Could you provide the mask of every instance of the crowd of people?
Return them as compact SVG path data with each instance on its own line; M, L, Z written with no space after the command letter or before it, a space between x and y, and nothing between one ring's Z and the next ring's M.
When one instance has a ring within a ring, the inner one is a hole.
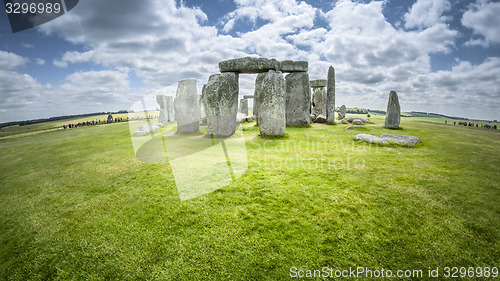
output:
M125 120L123 117L117 117L113 118L110 114L107 119L108 120L105 120L97 119L84 122L73 123L65 124L62 125L63 129L75 128L84 126L88 126L104 124L110 123L125 122L136 120L151 119L158 118L158 116L156 116L150 115L146 117L140 116L134 116L129 119L129 117L128 116Z
M458 121L458 124L459 126L474 127L479 127L489 129L497 129L497 125L495 124L492 125L488 124L482 124L480 125L477 123L462 121ZM457 122L455 121L454 120L454 125L457 125ZM447 122L448 121L445 121L445 125Z

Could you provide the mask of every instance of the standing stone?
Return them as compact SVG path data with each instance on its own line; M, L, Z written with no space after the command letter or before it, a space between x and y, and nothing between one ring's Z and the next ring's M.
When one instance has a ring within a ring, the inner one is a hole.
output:
M256 87L257 100L259 100L258 111L258 116L257 116L260 134L270 136L283 136L285 133L286 124L285 109L285 97L284 90L285 82L282 73L278 71L270 70L265 75L262 80L260 87Z
M112 123L113 121L114 120L112 115L110 113L107 118L107 123Z
M400 120L400 106L398 96L396 92L395 91L391 91L389 97L386 114L385 123L385 127L391 129L397 129L399 128Z
M160 105L160 111L158 121L158 123L168 123L168 117L167 100L165 95L157 95L156 98L157 103Z
M215 74L210 76L207 84L203 86L202 93L203 104L204 104L207 117L207 133L212 135L221 136L229 136L233 135L236 129L236 120L238 108L238 94L239 88L238 81L239 77L238 73L232 72L226 72L221 74Z
M199 95L199 99L200 111L200 119L204 119L202 118L206 117L206 115L204 107L202 100L202 95Z
M333 67L334 66L330 66L328 71L327 84L327 90L326 111L326 116L327 118L326 123L329 124L335 124L335 71Z
M326 94L325 87L313 87L313 93L312 104L313 108L312 110L312 114L316 116L321 115L321 114L326 116L326 111L325 98Z
M171 122L175 121L175 113L174 102L174 98L170 96L166 96L166 105L168 116L167 122Z
M197 91L196 86L196 79L186 79L178 82L176 97L174 104L175 110L175 115L177 122L177 131L180 133L195 133L199 131L200 110Z
M286 89L285 93L286 101L286 126L302 126L311 124L310 113L310 97L309 76L307 72L293 72L295 73L288 74L285 79L286 83Z
M346 107L347 106L343 105L339 108L339 115L338 119L341 120L345 118L346 114Z
M253 115L256 116L256 122L258 126L258 118L259 106L261 102L261 98L259 96L260 92L261 94L262 83L267 73L259 73L256 78L255 83L254 95L253 106Z
M244 98L242 99L240 99L240 101L239 112L244 114L244 115L248 116L248 99Z

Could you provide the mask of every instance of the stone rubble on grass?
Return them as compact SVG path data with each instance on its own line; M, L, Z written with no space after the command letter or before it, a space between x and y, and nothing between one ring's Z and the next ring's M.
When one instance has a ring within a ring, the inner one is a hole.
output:
M317 116L316 117L314 121L316 123L326 123L327 119L326 120L326 116L325 114L321 114Z
M349 126L345 128L347 129L365 129L366 127L362 125L358 125L356 126Z
M164 125L161 123L157 123L159 124L143 124L139 125L138 130L133 133L134 136L142 136L154 131L158 130Z
M382 144L394 143L402 145L414 146L420 142L420 139L414 136L404 135L400 135L384 134L379 137L373 135L367 134L359 134L354 137L355 140L359 140L364 141L371 143Z
M357 119L362 121L364 123L370 123L370 120L368 118L358 117L351 116L347 116L345 119L349 122L352 122Z
M352 123L352 124L357 125L361 125L365 123L360 119L357 119L357 118L353 120Z

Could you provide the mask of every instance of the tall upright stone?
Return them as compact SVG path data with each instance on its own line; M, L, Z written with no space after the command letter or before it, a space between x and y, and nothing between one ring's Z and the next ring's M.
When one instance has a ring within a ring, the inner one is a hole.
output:
M244 114L248 116L248 99L244 98L242 99L240 99L240 101L239 112Z
M175 121L175 111L174 102L174 98L170 96L166 96L166 105L168 116L167 122L171 122Z
M338 119L341 120L345 118L346 114L346 107L345 105L341 105L339 109Z
M199 98L197 92L196 83L196 79L186 79L178 82L176 97L174 104L175 110L175 116L177 123L177 131L181 133L195 133L199 131L200 111L199 102Z
M159 105L160 106L160 110L159 114L158 123L168 123L168 109L167 100L165 95L157 95L156 97L156 101Z
M206 115L207 115L207 133L212 135L221 136L229 136L233 135L236 129L236 120L238 108L238 94L239 88L238 81L239 77L238 73L232 72L223 72L225 73L211 75L206 85L203 86L202 93L203 93L202 97Z
M285 82L282 73L278 71L270 70L264 76L258 88L257 85L257 81L260 77L256 81L256 91L258 103L258 116L257 116L260 134L270 136L283 136L285 133L286 124L285 107L285 97L284 90Z
M325 115L326 117L326 107L325 100L326 94L325 87L313 87L313 91L312 106L313 104L312 110L312 114L316 116L321 115Z
M206 117L206 115L202 99L202 95L199 95L199 99L200 111L200 119L202 119Z
M260 92L261 94L262 83L267 73L259 73L256 78L255 83L254 93L253 108L253 114L256 118L256 122L258 125L258 118L259 106L261 102L261 98L259 96Z
M330 66L328 71L327 84L327 89L326 110L326 116L327 118L326 123L329 124L335 124L335 71L333 67L334 66Z
M391 129L399 129L401 111L398 96L396 92L395 91L391 91L389 97L386 114L385 123L385 127Z
M293 72L285 77L286 88L285 89L286 118L286 126L302 126L311 124L310 111L311 102L310 97L309 76L307 72Z

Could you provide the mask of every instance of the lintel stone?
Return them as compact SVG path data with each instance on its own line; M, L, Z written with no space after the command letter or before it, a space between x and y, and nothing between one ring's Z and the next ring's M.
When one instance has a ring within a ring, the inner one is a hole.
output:
M244 58L240 58L228 60L223 61L219 62L219 68L220 72L233 72L254 74L257 73L262 73L266 72L270 70L279 70L280 64L276 59L260 58L246 57Z
M310 86L313 87L326 87L327 85L327 80L321 79L317 80L311 80L310 82Z
M283 72L307 72L308 70L308 62L306 61L296 61L286 60L280 62L280 70Z

